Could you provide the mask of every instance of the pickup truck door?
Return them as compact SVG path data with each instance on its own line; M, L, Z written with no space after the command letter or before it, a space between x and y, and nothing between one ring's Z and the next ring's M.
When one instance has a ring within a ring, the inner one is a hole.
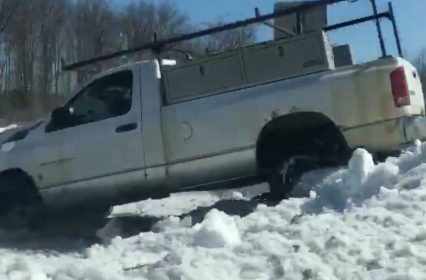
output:
M69 116L58 122L51 120L45 129L46 139L51 144L49 149L53 151L48 158L44 158L44 162L40 162L42 175L49 181L50 186L45 184L44 187L50 187L94 179L106 176L119 174L132 171L142 170L144 166L142 140L140 96L140 68L135 68L131 70L124 70L110 74L94 81L85 87L65 105L65 109L70 112ZM55 181L49 180L49 175L54 174Z

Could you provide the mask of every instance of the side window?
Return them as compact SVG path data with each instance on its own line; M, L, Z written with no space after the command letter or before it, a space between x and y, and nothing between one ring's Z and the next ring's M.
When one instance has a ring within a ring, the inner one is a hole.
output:
M97 80L90 84L81 91L65 105L64 109L67 113L62 113L58 119L53 118L46 128L46 132L58 130L115 117L126 114L131 109L133 81L132 71L122 71L124 72L115 73Z

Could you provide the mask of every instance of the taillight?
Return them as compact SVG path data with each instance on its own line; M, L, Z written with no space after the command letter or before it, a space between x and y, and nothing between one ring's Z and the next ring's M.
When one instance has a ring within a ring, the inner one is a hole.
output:
M392 93L394 101L394 105L397 107L407 106L411 104L410 98L410 94L406 77L404 67L400 67L391 72L390 76L392 89Z

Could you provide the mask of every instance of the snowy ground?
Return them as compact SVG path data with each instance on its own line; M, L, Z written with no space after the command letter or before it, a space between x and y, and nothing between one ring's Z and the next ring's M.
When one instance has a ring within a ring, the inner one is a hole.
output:
M327 172L307 174L299 190L311 192L308 198L293 198L274 205L259 204L249 197L264 190L263 185L238 192L209 192L178 194L160 201L147 201L115 208L112 220L99 232L105 243L86 246L78 240L51 240L46 244L36 249L23 246L0 246L0 279L62 280L79 279L206 279L375 279L379 280L416 279L426 279L426 145L419 142L398 158L390 158L384 163L375 166L370 155L365 150L356 150L347 168ZM132 215L133 221L123 222ZM209 208L212 204L220 210Z

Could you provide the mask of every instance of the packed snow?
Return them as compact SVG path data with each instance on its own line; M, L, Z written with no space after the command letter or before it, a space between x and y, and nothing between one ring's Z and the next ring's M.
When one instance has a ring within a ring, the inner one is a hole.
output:
M3 246L0 250L0 279L28 280L115 279L295 279L372 279L383 280L410 279L426 279L426 159L426 143L417 143L397 158L389 158L386 162L375 164L370 154L363 149L356 150L347 166L337 169L306 174L296 190L308 192L306 197L287 199L275 205L267 205L252 198L253 194L262 190L264 186L235 191L177 194L162 200L150 200L115 208L110 222L99 232L104 242L88 245L74 239L74 246L47 246L35 249L22 246ZM138 222L146 221L148 216L150 223L147 229L138 231ZM134 220L127 225L119 219L133 216ZM57 245L59 241L51 240Z

